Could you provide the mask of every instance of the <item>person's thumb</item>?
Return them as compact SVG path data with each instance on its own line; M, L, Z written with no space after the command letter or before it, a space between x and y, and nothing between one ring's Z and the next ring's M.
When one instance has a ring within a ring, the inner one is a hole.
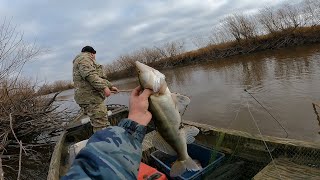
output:
M144 89L144 90L140 96L146 99L153 93L153 91L149 89Z

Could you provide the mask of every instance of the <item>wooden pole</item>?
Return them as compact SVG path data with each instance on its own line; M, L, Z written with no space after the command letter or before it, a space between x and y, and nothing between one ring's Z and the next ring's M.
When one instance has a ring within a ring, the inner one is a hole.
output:
M126 90L119 90L118 93L119 93L124 92L132 92L133 89L128 89ZM115 91L111 91L111 93L116 94L117 94L117 92Z
M126 90L119 90L119 92L132 92L133 89L128 89Z

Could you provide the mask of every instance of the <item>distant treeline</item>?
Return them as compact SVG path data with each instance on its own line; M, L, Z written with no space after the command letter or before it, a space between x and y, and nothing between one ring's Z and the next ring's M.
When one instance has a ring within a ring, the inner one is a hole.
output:
M119 57L111 64L105 65L105 72L110 79L118 79L135 75L134 62L139 61L150 65L158 69L162 69L177 66L203 61L214 61L222 58L266 50L275 49L306 44L316 43L320 43L320 0L307 0L297 5L285 4L278 8L270 7L262 9L257 14L236 14L230 15L221 20L208 37L204 38L192 38L192 43L200 49L187 52L185 50L185 43L182 41L177 41L166 44L160 47L143 48L130 54L123 55Z
M44 95L56 92L58 92L74 88L74 85L72 81L62 80L58 80L60 81L56 81L50 84L45 84L41 86L37 92L40 95Z

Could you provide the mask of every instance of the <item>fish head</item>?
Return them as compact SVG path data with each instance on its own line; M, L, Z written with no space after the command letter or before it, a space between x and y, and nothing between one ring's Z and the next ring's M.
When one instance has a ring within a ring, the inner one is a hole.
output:
M135 64L139 79L140 84L143 88L150 89L157 93L163 93L166 91L167 87L167 85L165 79L165 75L160 72L157 70L138 61L136 61Z

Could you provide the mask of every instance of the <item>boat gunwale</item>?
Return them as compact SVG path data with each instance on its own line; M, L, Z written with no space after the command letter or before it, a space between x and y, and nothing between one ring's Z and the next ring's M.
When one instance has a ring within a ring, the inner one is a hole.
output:
M61 156L63 148L64 147L66 138L70 132L72 132L76 131L75 129L83 127L90 122L83 124L75 125L79 119L81 119L85 116L83 112L81 111L70 121L71 123L67 125L59 136L59 138L54 148L54 150L51 156L48 174L47 176L47 180L56 180L60 179L60 172ZM107 107L118 107L114 113L109 117L109 121L112 121L113 117L117 117L121 113L125 113L129 111L129 109L127 106L118 104L108 104ZM56 167L57 163L59 166L59 168ZM123 107L120 110L119 107Z
M184 120L183 119L183 124L200 128L200 131L203 132L211 131L229 134L231 135L244 137L245 138L268 142L278 144L288 145L300 147L312 148L316 149L320 149L320 143L318 143L306 141L299 140L286 138L277 137L265 135L257 135L242 131L230 129L220 128L213 126L205 124L190 121Z
M186 125L198 127L203 134L206 135L206 133L218 133L225 133L234 136L239 136L244 138L256 140L261 141L265 141L269 143L273 143L277 144L293 146L298 147L303 147L307 148L320 149L320 144L318 143L310 142L299 140L286 138L276 137L265 135L261 135L257 134L257 135L242 131L230 129L221 128L210 125L195 122L184 120L183 119L183 124ZM58 172L57 173L57 168L53 168L53 162L55 158L57 158L61 159L61 153L64 142L66 137L68 133L68 130L65 130L61 136L55 148L51 158L49 170L48 175L48 180L54 180L58 179L56 174L58 173L58 178L60 175L60 167ZM81 126L77 126L76 128L79 128L84 125L86 124L82 124ZM58 158L58 152L60 152L60 156ZM83 116L78 116L78 118L82 117ZM149 148L145 149L149 151Z
M60 178L60 173L61 155L64 144L65 139L67 135L67 131L65 129L60 136L58 142L57 142L51 157L48 174L47 179L48 180L55 180ZM55 167L58 165L59 165L59 168Z

